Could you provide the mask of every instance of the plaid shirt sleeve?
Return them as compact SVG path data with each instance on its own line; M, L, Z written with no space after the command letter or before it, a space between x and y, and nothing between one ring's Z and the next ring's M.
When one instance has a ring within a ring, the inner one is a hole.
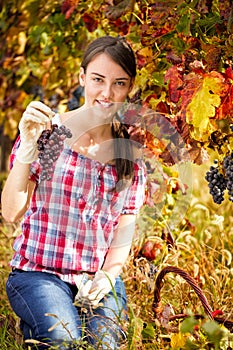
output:
M122 214L137 214L144 203L145 198L146 178L147 180L146 173L146 168L144 162L140 159L135 163L134 170L134 175L132 183L127 192L123 209L122 210Z

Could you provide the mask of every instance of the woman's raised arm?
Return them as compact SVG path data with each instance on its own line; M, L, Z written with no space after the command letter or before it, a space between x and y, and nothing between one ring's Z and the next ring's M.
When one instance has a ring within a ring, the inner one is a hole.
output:
M5 220L9 222L14 222L20 219L25 212L29 204L30 200L35 184L29 180L30 168L30 164L37 159L38 155L37 145L37 141L43 131L47 126L49 122L54 115L54 112L49 107L38 101L32 101L27 107L23 114L19 124L20 136L20 145L16 153L16 159L7 180L2 193L1 204L2 202L2 214Z

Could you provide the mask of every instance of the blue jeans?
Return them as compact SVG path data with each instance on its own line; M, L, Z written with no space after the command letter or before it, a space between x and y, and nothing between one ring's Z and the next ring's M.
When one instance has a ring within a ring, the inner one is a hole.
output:
M58 345L60 349L78 349L77 343L81 340L85 340L92 345L94 349L119 349L119 345L122 339L123 333L119 323L126 319L126 294L124 284L120 277L116 278L115 292L110 292L101 302L103 306L93 309L87 309L79 308L73 305L74 299L77 292L77 287L64 282L57 276L49 273L41 272L27 272L19 270L15 270L10 273L7 282L6 287L9 300L14 312L18 315L21 320L21 327L25 339L32 339L48 344L46 345L37 345L36 349L47 349L51 345Z

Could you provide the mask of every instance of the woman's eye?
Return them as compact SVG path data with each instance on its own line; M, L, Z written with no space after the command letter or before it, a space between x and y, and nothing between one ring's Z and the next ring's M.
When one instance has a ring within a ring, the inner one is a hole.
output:
M125 86L125 82L121 81L117 81L116 84L117 85L121 86Z
M97 82L101 82L102 80L102 79L98 77L95 77L94 79L93 77L93 81Z

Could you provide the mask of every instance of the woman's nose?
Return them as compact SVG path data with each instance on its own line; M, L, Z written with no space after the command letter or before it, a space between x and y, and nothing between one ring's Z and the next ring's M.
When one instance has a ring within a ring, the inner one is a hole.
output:
M112 86L109 84L105 84L103 88L102 93L103 97L106 99L112 98L113 92Z

